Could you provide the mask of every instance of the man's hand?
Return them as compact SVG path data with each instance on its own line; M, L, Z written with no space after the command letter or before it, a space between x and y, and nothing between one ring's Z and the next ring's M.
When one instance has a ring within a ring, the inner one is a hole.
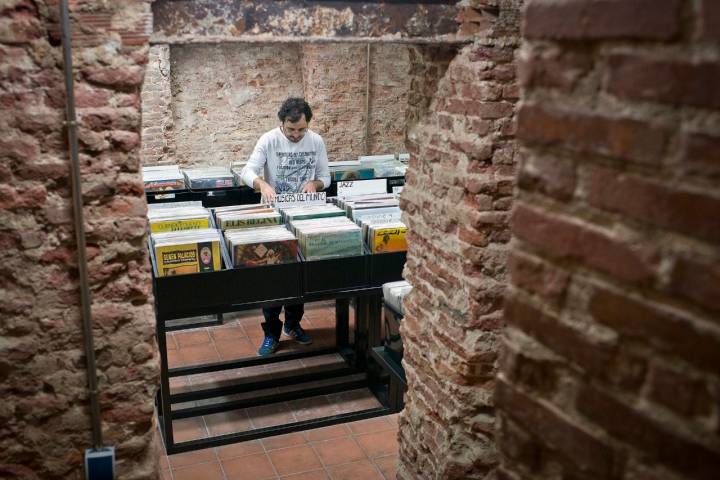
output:
M254 187L259 189L261 194L261 201L265 203L271 203L275 200L276 194L275 190L271 185L259 178L255 178Z
M268 184L266 182L264 186L263 184L260 189L261 194L261 198L264 203L270 203L274 202L276 195L275 190Z
M317 192L316 180L315 182L314 180L307 183L306 183L302 190L302 193L313 193Z

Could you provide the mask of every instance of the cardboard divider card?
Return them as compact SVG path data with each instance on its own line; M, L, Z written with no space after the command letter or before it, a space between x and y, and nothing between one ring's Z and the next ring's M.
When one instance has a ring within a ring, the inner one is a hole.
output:
M312 193L294 193L280 194L276 195L274 203L277 207L285 207L295 205L322 205L326 204L326 192L314 192Z
M354 195L377 194L387 193L387 181L386 177L381 179L346 181L339 181L337 184L337 196L341 198Z

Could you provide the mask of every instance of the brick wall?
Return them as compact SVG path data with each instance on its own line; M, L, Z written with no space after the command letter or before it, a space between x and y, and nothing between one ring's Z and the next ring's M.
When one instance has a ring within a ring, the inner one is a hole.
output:
M428 45L421 48L412 48L408 50L410 66L410 84L407 96L408 107L405 115L406 127L406 134L426 118L430 105L438 90L439 84L452 60L458 54L459 46L437 45Z
M57 1L13 1L0 4L0 102L2 106L0 150L0 243L5 254L0 271L0 381L0 477L28 479L83 478L83 450L92 446L71 198L70 165L64 128L65 96ZM80 155L85 208L94 333L105 444L116 447L118 479L148 479L157 477L157 457L153 416L153 395L158 376L147 252L144 245L146 226L144 197L139 174L140 88L145 67L150 21L150 1L122 2L80 1L73 3L74 66L79 123Z
M369 151L376 154L404 152L406 133L413 125L408 123L408 109L413 77L409 74L411 70L411 52L416 52L418 48L392 44L371 46L370 55L370 98Z
M174 164L176 156L176 147L174 131L174 121L172 113L172 99L170 73L170 46L165 44L151 46L148 55L148 60L141 92L142 116L142 125L141 160L143 165Z
M349 44L337 44L333 45L321 44L302 46L302 80L305 97L313 108L314 118L311 127L323 136L330 161L354 159L365 152L365 144L366 52L365 45ZM278 104L283 100L279 99Z
M502 326L502 303L506 281L506 261L510 236L508 225L515 177L514 115L516 96L514 54L518 38L518 2L502 2L493 6L485 2L470 2L460 14L461 32L475 36L475 43L460 51L440 81L428 114L409 135L411 162L401 200L403 216L408 225L408 260L404 276L415 288L405 301L406 315L401 327L405 349L404 365L408 381L405 409L400 416L400 453L398 479L422 479L489 478L499 462L495 447L493 389Z
M566 1L532 0L526 9L520 72L524 92L517 133L523 144L518 197L512 219L514 239L509 265L512 287L504 312L509 325L495 398L501 412L499 447L503 455L502 479L581 478L715 479L720 471L720 302L720 204L718 158L720 150L720 35L720 11L715 0L572 0Z
M176 162L182 165L206 164L219 165L228 165L235 158L247 159L260 134L278 125L277 112L283 100L289 96L302 96L301 50L299 44L241 45L222 44L171 47L172 110L174 118L174 134L177 147Z
M177 162L185 166L203 164L226 165L234 159L247 159L260 135L278 124L277 111L282 101L290 95L305 96L313 108L314 118L310 127L324 136L330 160L349 160L365 153L366 70L366 45L357 43L306 44L286 43L152 46L148 73L143 92L143 157L146 164ZM427 108L429 100L455 49L451 46L376 45L371 47L370 106L370 154L395 153L404 151L408 125L415 124ZM433 58L426 53L430 48L441 56Z

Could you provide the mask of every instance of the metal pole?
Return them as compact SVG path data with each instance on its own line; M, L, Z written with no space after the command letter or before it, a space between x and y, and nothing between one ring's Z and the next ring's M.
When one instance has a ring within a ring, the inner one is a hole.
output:
M369 128L370 116L370 68L371 43L367 43L366 66L366 103L365 108L366 112L365 121L365 155L370 155L370 132Z
M92 331L91 300L88 280L82 194L78 150L77 124L75 108L71 43L68 0L60 0L60 8L66 94L66 122L71 163L71 172L75 233L78 252L78 265L80 285L82 317L91 417L93 448L99 451L102 447L102 436L97 384L97 379Z

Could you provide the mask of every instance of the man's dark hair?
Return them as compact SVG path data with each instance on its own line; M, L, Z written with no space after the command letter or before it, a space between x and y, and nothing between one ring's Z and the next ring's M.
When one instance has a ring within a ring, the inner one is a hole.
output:
M292 122L296 122L300 120L301 116L304 114L306 121L309 122L312 118L312 112L310 106L303 98L295 97L291 97L284 101L278 112L279 119L283 122L287 119Z

